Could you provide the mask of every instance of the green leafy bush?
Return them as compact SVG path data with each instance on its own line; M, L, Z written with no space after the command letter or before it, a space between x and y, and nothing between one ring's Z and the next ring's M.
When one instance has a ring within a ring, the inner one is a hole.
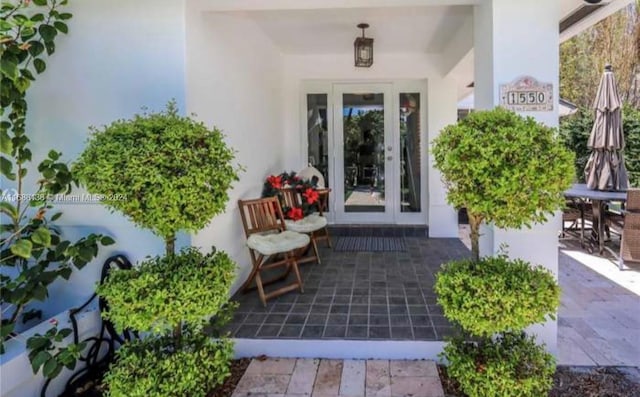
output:
M574 161L576 179L581 182L584 182L584 172L585 166L591 152L587 146L587 142L594 122L594 116L593 111L586 109L581 109L575 114L567 117L563 117L560 122L560 134L564 143L565 147L575 153L575 163ZM640 187L640 110L627 105L623 109L623 130L625 138L625 163L629 176L629 181L632 187Z
M437 276L435 290L438 296L438 302L442 307L447 318L460 324L466 331L478 336L490 336L499 332L521 330L531 324L544 321L546 316L552 317L559 305L560 289L552 274L542 266L532 267L530 263L519 259L511 260L504 255L493 257L484 257L478 262L471 260L452 261L444 265Z
M543 125L530 117L525 118L502 108L473 112L456 124L447 126L433 142L433 151L436 168L441 171L448 190L447 201L457 208L466 208L469 216L473 254L475 259L479 259L479 226L483 221L490 222L501 228L519 228L533 223L546 221L548 215L565 206L563 193L573 182L573 155L560 142L554 129Z
M175 102L170 102L164 112L136 115L132 120L118 120L100 130L93 128L93 134L86 148L74 166L74 172L89 192L115 198L103 202L108 208L122 213L140 226L151 230L168 241L172 241L179 230L194 232L206 226L214 216L224 211L232 183L238 180L238 168L233 167L234 151L225 144L223 134L216 128L210 129L202 123L179 115Z
M105 380L109 387L107 395L111 397L204 397L213 388L230 375L229 364L233 354L233 345L228 339L214 340L202 335L190 335L184 334L182 340L182 346L178 351L173 350L173 340L169 338L148 338L144 340L127 343L117 351L117 363L108 372Z
M166 256L148 260L135 269L114 272L98 290L98 294L109 302L109 310L102 315L114 322L118 329L129 328L148 333L144 342L124 345L119 353L119 360L111 366L105 379L112 396L205 396L209 389L228 375L231 343L219 329L221 323L228 319L233 306L227 303L235 273L235 265L227 255L221 252L204 255L195 248L187 248L175 254L175 236L180 231L195 232L207 225L217 215L224 211L232 183L238 179L239 168L233 164L235 152L225 144L222 133L190 118L179 115L173 100L163 112L137 115L132 119L116 121L100 130L96 129L73 169L89 192L115 198L104 202L111 210L121 212L138 225L150 229L165 240Z
M194 326L200 326L211 317L217 315L228 300L231 285L235 276L235 264L226 253L213 251L205 255L194 247L183 248L179 254L153 258L143 262L139 266L129 270L118 270L111 273L100 287L96 291L109 302L109 310L103 313L104 317L112 321L119 331L129 328L141 331L151 331L157 333L165 333L184 322Z
M544 346L537 345L533 337L528 337L521 331L520 333L507 333L498 336L493 340L487 340L478 345L474 342L466 342L460 339L456 339L445 345L444 352L449 362L447 370L449 374L459 382L463 392L470 397L537 397L546 396L552 387L555 368L555 360L553 356L545 351Z

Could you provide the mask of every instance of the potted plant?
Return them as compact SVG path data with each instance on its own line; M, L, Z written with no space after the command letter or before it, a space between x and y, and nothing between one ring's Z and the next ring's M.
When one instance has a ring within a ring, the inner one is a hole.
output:
M440 170L448 190L447 201L458 208L467 208L472 246L472 259L445 263L437 277L435 288L446 317L461 326L464 332L462 337L453 339L445 348L443 356L449 361L449 372L461 385L462 390L471 397L499 396L543 396L551 387L551 379L555 366L553 357L522 332L527 326L553 316L559 304L560 291L554 276L544 268L518 259L512 260L503 254L493 257L480 258L479 249L480 225L484 222L503 228L519 228L546 221L548 215L564 206L563 192L569 187L574 178L572 154L564 148L553 129L504 109L474 112L454 125L447 126L434 141L433 150L436 168Z
M226 320L230 290L235 274L235 265L226 253L214 251L206 255L193 248L185 248L176 254L175 245L176 234L181 231L194 232L209 224L214 216L224 211L232 183L238 179L239 168L233 164L234 151L226 146L222 133L190 118L179 115L176 105L172 100L163 112L135 115L131 120L118 120L101 129L94 129L86 148L73 168L89 192L114 197L125 195L131 199L124 201L104 201L106 207L123 214L139 226L148 228L165 240L166 255L149 259L133 269L113 272L97 292L109 302L109 310L103 314L119 329L130 328L147 333L142 340L126 344L117 351L117 360L105 376L110 396L203 396L227 376L232 347L229 340L220 335L213 339L205 332L210 318Z

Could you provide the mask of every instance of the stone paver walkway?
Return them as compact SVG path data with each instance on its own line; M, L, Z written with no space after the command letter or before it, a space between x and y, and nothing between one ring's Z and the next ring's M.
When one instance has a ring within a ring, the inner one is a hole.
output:
M445 397L436 366L433 361L416 360L412 361L384 360L354 360L286 359L271 358L264 360L253 359L236 388L233 397L300 397L304 396L317 397L339 397L343 396L362 397Z
M564 249L559 252L559 279L562 290L558 324L558 346L559 354L558 361L559 365L640 366L640 296L631 290L623 287L602 274L608 271L618 277L632 280L638 276L638 268L619 271L616 263L576 250ZM592 265L598 272L591 269Z

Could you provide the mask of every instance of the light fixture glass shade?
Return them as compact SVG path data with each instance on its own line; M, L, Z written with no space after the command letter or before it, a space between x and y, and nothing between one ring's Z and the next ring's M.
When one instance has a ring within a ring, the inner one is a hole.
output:
M354 43L354 59L356 67L368 67L372 66L373 62L373 38L357 37Z

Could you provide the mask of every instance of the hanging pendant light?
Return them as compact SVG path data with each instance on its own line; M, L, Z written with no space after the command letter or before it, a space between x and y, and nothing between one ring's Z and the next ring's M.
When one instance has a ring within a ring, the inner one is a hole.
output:
M362 30L362 37L357 37L354 42L354 58L356 67L370 67L373 63L373 43L374 39L365 37L365 29L369 27L369 24L361 23L356 26Z

